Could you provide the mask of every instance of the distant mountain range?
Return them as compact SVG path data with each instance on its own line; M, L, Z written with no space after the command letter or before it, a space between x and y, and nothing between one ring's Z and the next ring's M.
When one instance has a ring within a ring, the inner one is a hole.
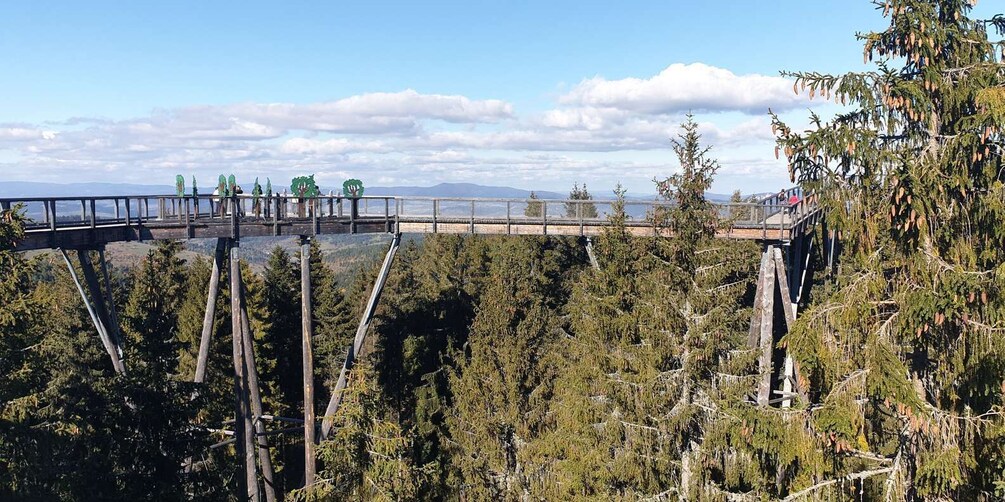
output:
M71 183L67 184L17 181L0 181L0 198L33 197L96 196L173 194L175 190L174 185L153 185L118 183ZM366 195L436 197L521 198L528 198L532 191L510 187L481 185L469 183L441 183L430 187L409 186L367 187L365 191ZM564 199L568 194L549 191L533 191L537 197L545 199ZM729 200L729 195L706 193L707 198L714 201ZM636 200L652 200L655 194L642 195L630 195L626 198ZM593 197L605 199L611 198L609 193L595 193ZM322 190L325 194L330 190L338 191L339 187L321 186ZM211 193L213 186L201 187L203 193ZM274 190L280 192L288 187L274 185Z

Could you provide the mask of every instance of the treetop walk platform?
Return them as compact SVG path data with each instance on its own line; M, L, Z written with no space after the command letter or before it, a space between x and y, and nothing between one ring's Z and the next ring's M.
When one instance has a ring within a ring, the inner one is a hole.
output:
M348 197L331 195L305 198L289 195L220 197L212 195L130 195L0 199L0 208L9 209L19 205L28 219L25 238L15 246L18 251L45 249L91 249L115 242L167 239L223 238L383 233L596 236L609 224L616 200L576 200L387 196ZM820 217L820 209L812 195L804 197L799 188L792 188L753 202L715 203L714 207L724 224L718 235L724 238L755 240L770 243L787 243L813 226ZM669 209L671 202L625 199L626 226L633 235L652 236L658 233L652 218ZM792 196L799 198L795 205L788 202Z

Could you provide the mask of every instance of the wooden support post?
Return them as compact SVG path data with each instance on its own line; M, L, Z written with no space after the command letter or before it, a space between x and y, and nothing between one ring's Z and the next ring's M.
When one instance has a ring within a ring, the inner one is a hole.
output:
M103 326L105 332L120 360L123 354L118 339L117 328L112 326L112 323L108 308L105 302L103 293L98 280L97 275L87 251L78 249L77 254L92 301L94 304L97 315Z
M260 500L257 477L257 469L255 461L253 440L254 430L251 423L250 410L247 388L247 380L244 369L245 368L241 317L240 294L241 285L239 259L239 241L233 240L230 249L230 279L233 363L235 374L235 435L238 461L244 466L245 477L239 477L239 493L246 493L248 499L256 502Z
M259 385L257 366L254 355L253 340L243 284L241 279L240 295L242 334L244 359L252 414L259 461L261 467L265 493L267 502L276 502L275 481L275 474L270 455L268 442L264 425L261 419L263 415L261 395Z
M356 356L360 352L377 304L384 286L400 242L400 234L395 234L377 278L356 332L353 344L348 352L335 387L333 390L323 418L321 433L321 439L327 439L333 424L334 416L340 405L342 394L347 383L348 372L354 364Z
M586 249L591 266L596 270L599 270L599 265L595 255L592 243L592 239L588 236L586 239Z
M105 328L93 304L88 298L83 286L65 250L60 247L60 251L69 270L70 274L85 305L102 343L112 362L113 367L117 373L123 374L125 369L120 357Z
M780 288L780 295L783 301L782 307L786 326L786 332L792 329L796 316L798 300L788 288L787 272L780 249L774 247L773 258L775 266L777 281ZM796 387L795 383L796 373L793 359L786 348L782 377L782 396L781 407L787 408L791 406ZM805 399L805 394L801 393Z
M312 235L316 236L319 232L318 213L319 204L318 203L318 199L313 198L311 199L307 199L307 203L309 204L312 221Z
M107 309L111 324L111 330L112 340L117 349L121 358L124 340L121 334L120 326L111 285L104 249L104 246L98 248L99 257L99 261L104 281L107 305Z
M305 486L310 487L314 485L316 470L314 449L315 441L314 391L313 382L314 378L313 365L312 338L313 334L312 303L310 272L310 241L305 237L301 237L301 264L302 342L302 352L304 399L304 418Z
M215 318L216 306L219 291L219 280L226 253L227 240L223 238L218 238L208 290L207 301L205 310L194 382L199 383L204 383Z
M780 289L780 294L784 302L784 316L787 330L792 328L795 318L794 309L795 303L795 297L789 288L786 267L782 255L781 250L776 247L772 247L772 256L771 258L774 263L777 279Z
M761 351L758 361L758 369L760 377L757 396L757 404L761 406L767 406L771 393L772 354L774 349L773 330L774 299L776 275L775 265L772 258L774 246L769 246L762 258L762 270L763 274L758 285L759 293L759 303L755 308L754 316L760 316L758 345Z

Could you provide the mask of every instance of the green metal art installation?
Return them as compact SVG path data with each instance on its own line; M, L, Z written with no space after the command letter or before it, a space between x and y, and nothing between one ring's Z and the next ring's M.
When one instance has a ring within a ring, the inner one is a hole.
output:
M301 198L308 197L316 197L321 193L314 180L314 175L309 176L302 176L294 178L291 182L291 191L299 197Z
M273 194L273 191L270 178L267 178L267 182L265 192L266 192L266 196L267 198L271 198Z
M196 179L193 175L192 180L192 193L193 197L198 197L198 189L196 181Z
M183 197L185 194L185 182L184 178L180 173L176 177L176 195L179 197Z
M319 196L320 192L314 180L314 175L302 176L294 178L291 182L291 190L298 198L298 217L306 217L307 202L306 198L311 198Z
M231 174L228 180L228 191L227 196L233 196L237 195L237 188L236 179L235 175Z
M362 197L364 193L364 188L363 184L360 180L356 179L347 179L343 184L343 192L345 196L355 198Z

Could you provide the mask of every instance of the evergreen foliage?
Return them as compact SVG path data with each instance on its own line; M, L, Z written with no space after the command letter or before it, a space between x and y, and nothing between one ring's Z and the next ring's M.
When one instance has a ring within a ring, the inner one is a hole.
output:
M531 218L542 218L545 209L544 202L539 201L539 198L533 190L529 196L524 211L524 216Z
M822 470L811 478L788 484L793 489L815 486L840 476L860 475L863 492L875 496L964 500L1005 496L1002 405L1003 344L999 341L1005 304L1005 255L1002 244L1005 192L1002 176L1002 87L1005 83L1005 68L1000 57L1005 23L1000 15L986 21L968 17L973 4L965 0L894 0L877 4L889 24L883 31L862 34L865 61L875 61L876 71L833 76L811 72L792 73L798 90L847 105L846 111L827 122L813 115L813 128L799 134L775 116L774 130L793 177L817 193L828 210L828 223L838 231L847 253L842 257L842 271L826 294L806 311L785 342L798 360L820 407L804 411L801 418L827 458Z
M597 218L598 214L596 205L592 203L585 203L565 202L565 215L569 218L579 218L590 219ZM586 201L594 199L588 191L585 182L581 188L578 184L575 184L568 197L569 201Z

